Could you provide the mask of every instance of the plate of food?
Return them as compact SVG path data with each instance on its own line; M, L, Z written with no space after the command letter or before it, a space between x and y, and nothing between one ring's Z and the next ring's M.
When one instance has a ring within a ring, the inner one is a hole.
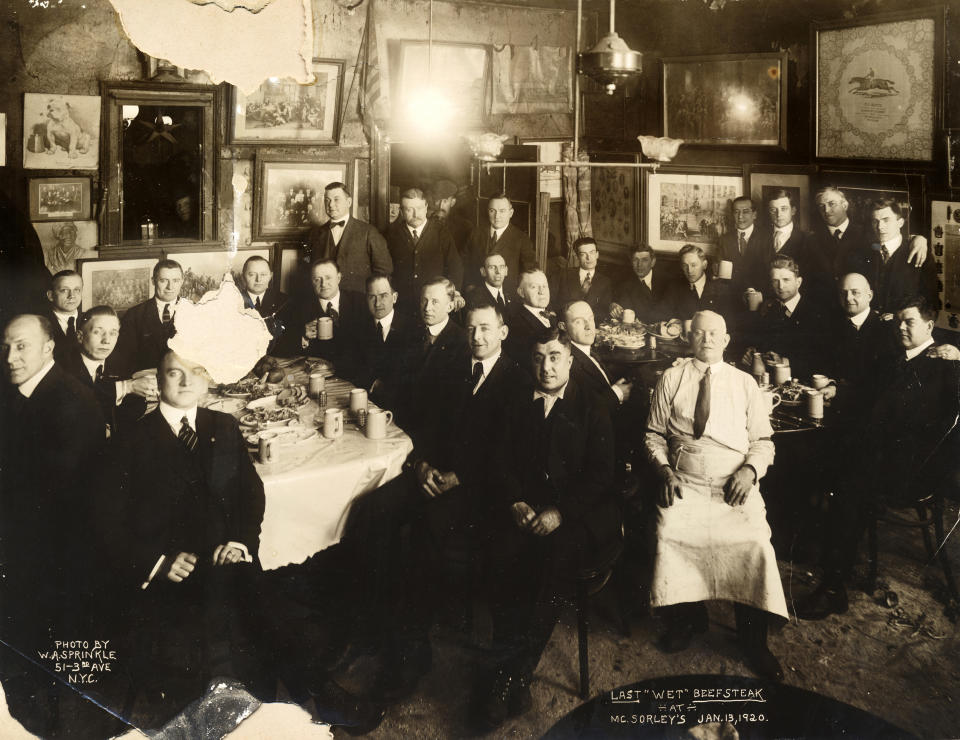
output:
M659 340L664 341L684 341L683 336L683 322L678 319L673 319L669 321L664 321L648 326L647 331Z
M791 380L792 381L777 386L773 389L781 398L781 403L786 406L800 406L803 402L803 392L809 388L798 382Z
M274 407L270 408L262 407L258 407L240 418L240 424L244 426L254 427L260 430L280 426L284 426L299 418L296 410L286 407Z
M279 440L279 444L284 447L300 444L318 438L319 434L317 429L297 424L290 424L287 426L282 426L271 429L271 433L275 438ZM251 431L244 434L247 444L252 447L257 447L259 443L260 431Z
M221 385L217 387L217 392L221 395L230 398L245 398L253 400L275 392L270 389L265 383L261 383L259 379L251 376L240 380L235 383Z

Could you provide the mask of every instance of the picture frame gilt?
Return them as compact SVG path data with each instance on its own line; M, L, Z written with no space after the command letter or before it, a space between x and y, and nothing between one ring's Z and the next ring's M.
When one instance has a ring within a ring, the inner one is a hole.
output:
M327 220L323 207L323 194L325 186L332 182L343 182L350 193L350 162L332 162L294 158L258 157L256 163L256 173L252 237L254 241L269 241L275 239L295 239L303 235L313 224L321 224Z
M345 62L338 59L313 58L312 62L315 81L310 84L301 84L290 78L272 78L264 81L256 91L247 95L234 86L231 92L231 143L256 146L291 145L313 146L336 145L339 141Z
M794 220L802 230L812 230L818 219L814 212L813 193L810 180L816 171L816 167L803 165L748 165L744 167L745 192L749 194L758 209L759 220L766 220L765 203L771 190L777 188L786 188L794 197L798 208Z
M656 172L644 169L643 200L646 204L644 223L645 241L657 251L676 254L687 243L697 244L712 254L722 234L732 227L730 207L733 199L744 192L744 179L742 168L720 167L660 167Z
M100 305L110 305L121 315L129 308L153 297L154 287L151 278L154 267L159 260L158 256L108 259L81 259L77 261L77 269L83 279L82 304L85 308Z
M891 197L907 208L903 230L904 236L918 232L927 221L925 211L927 204L925 178L922 174L898 171L890 171L830 169L821 169L816 178L815 188L832 186L842 190L849 204L848 214L851 221L861 223L868 233L872 233L872 226L869 222L870 216L870 204L873 200L884 197Z
M29 183L29 208L30 220L34 222L74 220L82 220L90 218L91 208L91 177L52 177L50 178L30 178Z
M860 17L855 19L811 24L812 147L816 159L849 159L875 161L933 162L942 151L939 136L943 118L944 10L943 5L930 8Z
M664 137L684 139L685 146L738 147L787 150L787 52L740 53L666 58L661 60L661 107Z

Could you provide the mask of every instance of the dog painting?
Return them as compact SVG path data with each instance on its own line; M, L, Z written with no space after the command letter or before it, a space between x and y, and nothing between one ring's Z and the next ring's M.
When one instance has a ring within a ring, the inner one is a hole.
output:
M87 96L26 93L24 104L24 167L36 169L96 169L98 165L100 116L100 96Z

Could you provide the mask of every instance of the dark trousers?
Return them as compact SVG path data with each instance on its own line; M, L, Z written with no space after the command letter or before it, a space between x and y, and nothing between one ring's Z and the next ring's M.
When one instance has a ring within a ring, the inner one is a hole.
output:
M734 602L734 607L738 637L743 645L748 648L756 648L765 647L767 643L769 616L767 612L748 605ZM685 623L706 629L708 621L708 616L705 602L687 602L659 608L659 613L667 621L673 623Z

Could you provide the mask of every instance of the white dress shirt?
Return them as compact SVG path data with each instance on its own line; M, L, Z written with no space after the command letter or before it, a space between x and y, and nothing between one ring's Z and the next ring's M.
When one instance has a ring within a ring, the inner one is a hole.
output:
M331 223L334 221L343 221L343 227L335 226L330 226L330 232L334 242L338 245L344 230L349 220L349 214L346 214L343 218L335 219L330 219Z
M592 282L594 276L595 270L589 270L581 268L579 270L579 280L581 285L588 276Z
M428 331L433 337L437 337L446 327L450 320L449 315L440 322L436 324L427 326Z
M506 303L506 299L502 292L502 288L497 288L491 285L485 281L484 286L490 294L494 301L497 303L498 297Z
M563 398L568 384L568 383L562 386L557 392L551 394L540 390L534 390L533 399L535 401L539 398L543 398L545 402L544 405L544 417L546 420L557 400Z
M848 318L858 331L859 331L870 315L872 309L868 308L852 317Z
M546 308L541 308L530 306L524 303L524 306L532 315L536 317L539 322L546 328L550 328L550 321L546 318L541 315L541 312L546 311Z
M751 237L755 227L755 224L752 224L746 228L742 230L738 230L738 249L739 247L739 240L742 235L744 243L748 242Z
M332 303L332 307L339 315L340 311L340 305L341 293L339 290L336 295L330 299L318 298L321 307L325 312L329 311L328 305Z
M375 322L381 324L381 336L384 342L386 340L392 327L393 319L394 321L395 311L391 310L387 315Z
M698 298L702 297L705 286L707 279L706 273L704 273L696 282L692 284L693 287L696 291Z
M840 224L836 226L832 227L828 227L830 234L835 236L837 238L842 239L847 229L849 228L850 224L849 217ZM839 236L835 233L839 230Z
M61 329L65 335L68 333L68 323L71 316L74 320L74 327L76 331L76 324L77 326L79 312L75 311L71 313L64 313L54 310L53 312Z
M495 241L499 241L499 240L509 224L508 225L498 229L491 226L490 233L495 235Z
M182 420L185 415L192 430L197 431L196 424L197 408L196 406L186 409L180 409L166 403L162 399L159 403L159 411L173 432L174 436L178 436L182 425Z
M927 350L931 346L935 343L931 336L923 343L917 347L906 351L906 360L911 360Z
M896 237L888 241L882 242L882 246L887 248L888 255L888 259L893 256L897 249L901 246L902 242L902 235L897 235Z
M26 398L30 398L38 385L54 366L54 361L51 359L33 376L18 386L19 392Z
M797 306L801 299L802 295L799 291L794 297L790 299L785 303L782 304L786 310L787 317L791 317L796 310Z
M774 230L774 244L777 251L790 239L794 226L793 221L785 226Z
M155 301L157 308L158 316L162 323L163 319L163 314L164 306L169 305L170 307L170 316L171 321L175 315L178 300L171 302L165 302L155 297Z
M488 377L494 366L503 352L499 351L494 355L479 361L474 359L471 363L471 374L475 365L480 364L482 369L481 377L473 389L472 394L475 395Z

